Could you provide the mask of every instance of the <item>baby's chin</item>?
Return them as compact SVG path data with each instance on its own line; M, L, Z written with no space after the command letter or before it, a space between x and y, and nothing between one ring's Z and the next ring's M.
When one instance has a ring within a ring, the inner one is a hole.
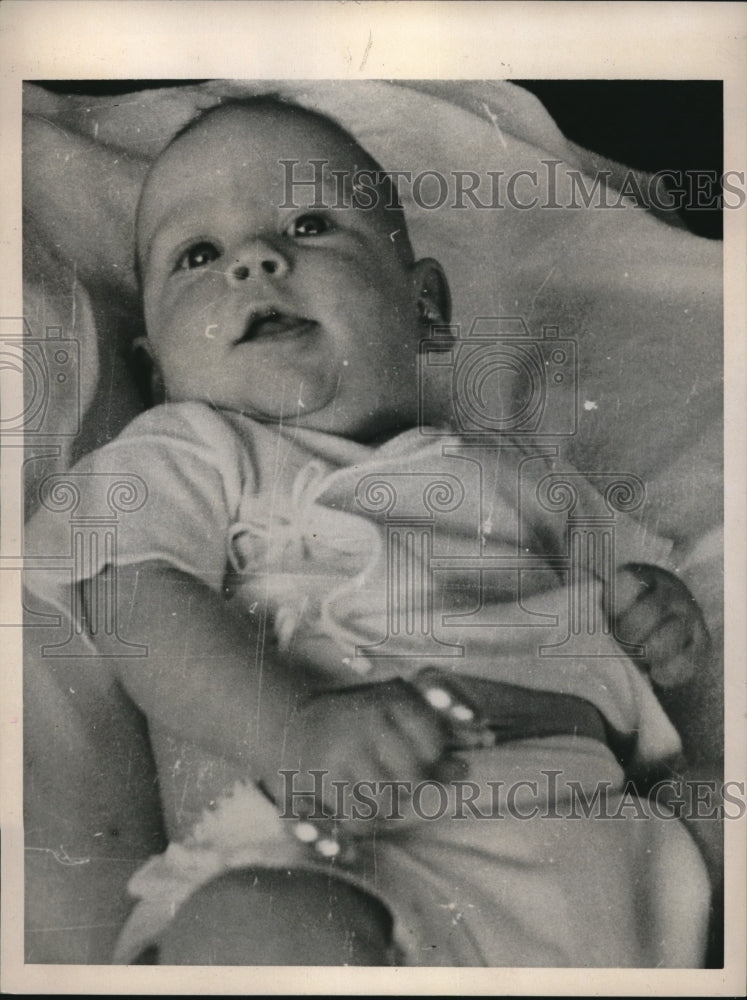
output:
M233 411L265 425L281 427L297 427L337 436L365 444L379 444L416 425L415 421L393 418L386 419L378 415L374 417L367 414L346 414L330 405L326 405L313 409L298 406L294 409L286 408L264 410L248 405L223 405L217 404L217 408ZM215 406L215 401L204 400Z
M180 395L171 391L169 398L173 401L198 400L220 410L225 410L240 414L265 424L304 424L310 421L324 423L330 418L316 415L333 413L338 389L338 379L326 371L321 378L314 380L305 380L297 375L290 377L268 377L263 384L254 384L249 391L239 384L223 386L213 393L204 389L197 393L184 393Z
M325 405L313 408L305 406L303 399L297 398L293 406L264 405L244 400L206 398L201 401L216 409L236 413L265 425L307 427L320 430L333 430L334 420L330 420L329 416L321 416L329 409ZM338 433L345 433L342 429Z
M390 439L400 433L417 425L417 420L410 415L398 414L370 413L366 411L345 411L339 404L332 407L324 407L314 412L307 412L282 418L284 424L293 424L297 426L339 436L354 441L366 444L378 444Z

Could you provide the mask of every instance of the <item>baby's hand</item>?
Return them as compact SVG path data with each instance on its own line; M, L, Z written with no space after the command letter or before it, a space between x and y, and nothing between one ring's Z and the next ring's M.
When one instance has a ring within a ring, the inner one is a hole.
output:
M658 567L642 564L630 564L619 571L615 580L614 634L618 641L645 647L644 661L654 682L662 687L673 687L688 681L704 659L709 647L709 637L703 617L697 604L687 588L676 576Z
M450 722L449 714L433 706L412 684L397 680L336 691L317 696L295 713L289 727L284 758L285 776L279 774L277 781L266 782L283 814L309 820L296 828L298 837L308 836L310 841L322 833L327 844L333 828L354 835L371 834L371 825L392 816L392 794L396 795L401 827L411 816L408 791L418 782L433 776L446 781L463 775L465 764L457 758L445 759L451 749L464 747L467 737L459 733L459 717ZM375 809L356 797L355 789L364 781L363 791L376 805ZM308 797L288 796L288 790L310 790ZM384 791L384 783L395 783L394 789ZM291 783L288 772L296 772Z

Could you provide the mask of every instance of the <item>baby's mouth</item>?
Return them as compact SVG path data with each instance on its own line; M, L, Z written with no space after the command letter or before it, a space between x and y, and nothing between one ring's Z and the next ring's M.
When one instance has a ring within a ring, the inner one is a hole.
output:
M234 343L239 344L279 338L288 339L303 335L316 326L315 322L306 318L282 312L273 308L269 308L252 313L241 336Z

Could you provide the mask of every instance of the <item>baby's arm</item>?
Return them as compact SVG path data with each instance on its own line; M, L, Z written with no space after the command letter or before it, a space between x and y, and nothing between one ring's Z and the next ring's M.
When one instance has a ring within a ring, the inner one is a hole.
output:
M401 681L346 690L322 691L310 665L280 654L269 635L257 626L256 616L235 614L221 597L196 579L163 564L151 562L104 571L111 576L116 572L120 633L127 641L147 644L147 658L118 658L111 663L122 686L152 725L159 726L233 762L278 798L282 789L280 770L323 768L332 780L419 780L443 754L450 731L448 724L411 686Z
M270 662L270 656L256 658L243 621L230 612L225 601L204 583L163 563L147 562L102 571L110 586L116 585L119 633L125 641L147 645L148 653L144 658L116 658L111 662L120 683L151 724L167 730L237 764L252 769L266 769L277 745L277 736L301 696L303 672L292 679L283 662ZM84 600L87 605L91 594L84 584Z
M676 688L686 684L698 668L707 665L710 642L703 615L687 587L672 573L653 565L632 564L619 568L612 587L608 584L604 590L603 609L615 639L621 644L620 656L631 646L642 648L644 653L635 661L647 671L658 689ZM488 726L503 725L518 726L507 705L504 687L482 677L470 676L469 661L465 660L462 669L445 672L434 671L433 683L439 682L448 693L472 707L482 723ZM533 711L553 713L552 703L544 706L535 691ZM509 648L503 655L512 655ZM525 638L531 630L525 629Z

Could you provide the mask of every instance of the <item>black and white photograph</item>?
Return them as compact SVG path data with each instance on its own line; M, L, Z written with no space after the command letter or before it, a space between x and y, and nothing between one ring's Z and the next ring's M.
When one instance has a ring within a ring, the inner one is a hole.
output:
M12 175L5 254L19 271L2 302L3 629L12 661L3 729L6 846L3 910L6 988L16 992L243 993L385 992L727 995L745 980L744 463L744 64L732 41L747 25L747 7L727 4L194 3L8 4L4 45L22 47L1 121ZM34 54L20 45L44 12L61 30ZM80 47L106 22L108 63ZM560 36L576 26L572 64ZM698 53L698 32L723 49ZM672 72L674 39L687 59Z

